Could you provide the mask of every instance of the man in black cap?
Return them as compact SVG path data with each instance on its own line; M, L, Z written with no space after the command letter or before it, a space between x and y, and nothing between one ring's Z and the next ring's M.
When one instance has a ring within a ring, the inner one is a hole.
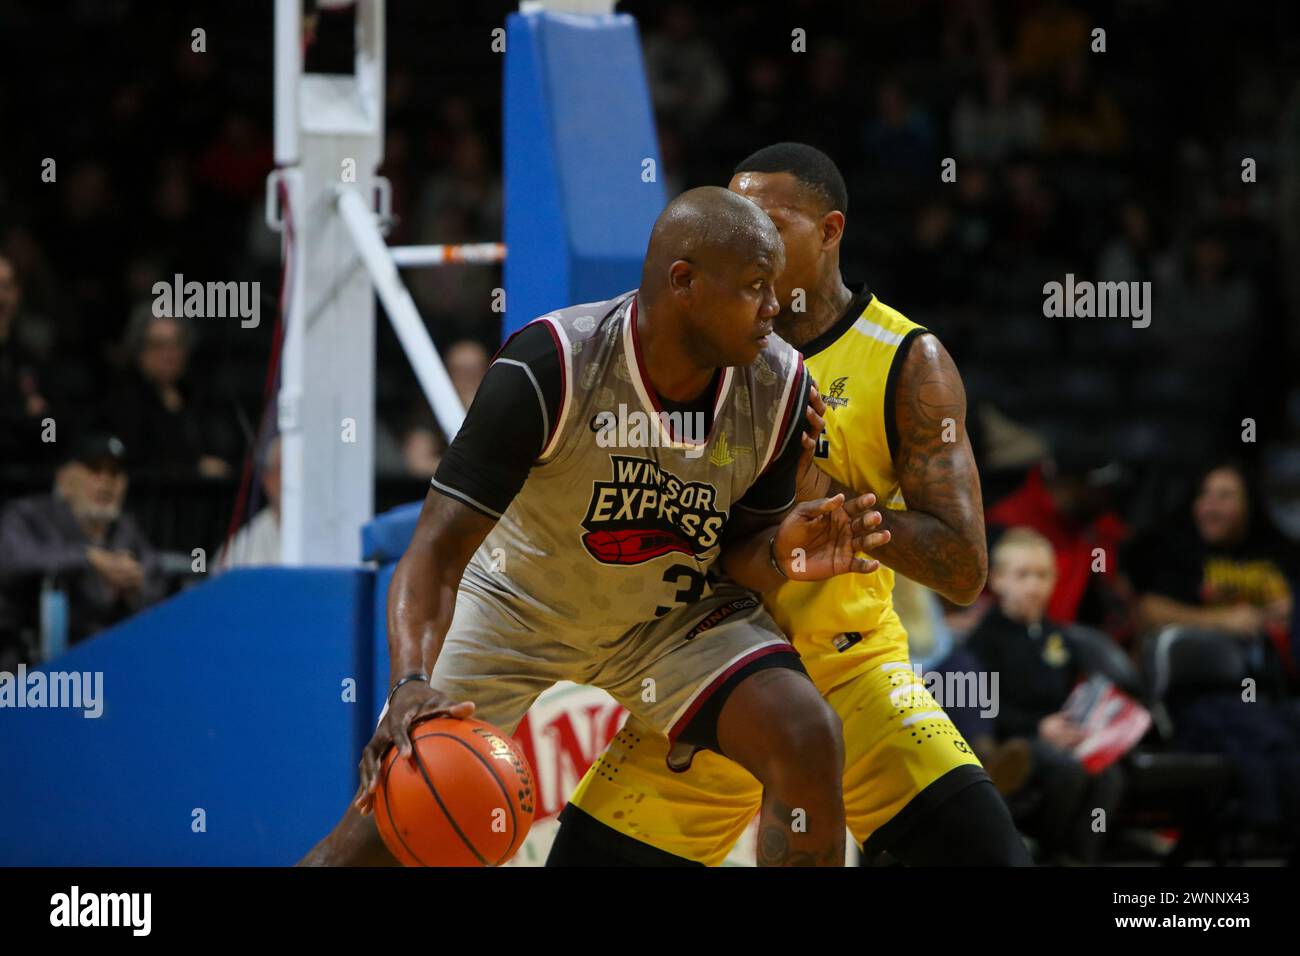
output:
M133 520L121 511L127 493L126 451L119 438L96 432L82 437L56 472L54 492L12 500L0 514L0 670L29 657L38 637L40 592L46 579L68 598L68 643L75 643L164 597L165 586L156 555Z

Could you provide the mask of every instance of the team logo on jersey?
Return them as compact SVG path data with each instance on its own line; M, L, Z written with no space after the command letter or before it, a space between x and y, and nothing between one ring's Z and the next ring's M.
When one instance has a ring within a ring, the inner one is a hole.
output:
M583 544L595 559L605 564L634 565L674 552L698 556L716 546L727 514L717 509L717 488L709 483L680 480L651 459L615 455L610 458L614 480L596 482L583 524Z
M710 463L716 467L726 467L735 462L736 456L752 454L752 449L742 446L732 446L727 433L724 429L716 441L708 459Z
M1053 632L1046 640L1041 658L1052 667L1060 667L1069 662L1069 653L1062 636L1059 632Z
M709 462L716 467L724 467L733 463L735 459L730 453L728 439L725 431L717 441L714 448L709 456Z
M847 376L842 376L832 381L824 398L825 403L829 406L837 408L845 406L849 403L849 399L843 395L845 389L847 385Z

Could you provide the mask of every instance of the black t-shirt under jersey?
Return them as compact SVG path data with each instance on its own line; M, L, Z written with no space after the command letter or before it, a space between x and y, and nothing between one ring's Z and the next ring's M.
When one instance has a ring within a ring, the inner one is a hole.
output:
M554 338L545 322L535 322L523 328L508 340L485 375L459 431L437 469L433 485L494 519L504 513L523 485L555 428L563 397L562 361ZM737 506L758 511L776 511L793 502L801 442L791 438L780 455L737 502ZM660 399L660 405L667 411L702 412L709 427L719 373L694 401L681 404Z

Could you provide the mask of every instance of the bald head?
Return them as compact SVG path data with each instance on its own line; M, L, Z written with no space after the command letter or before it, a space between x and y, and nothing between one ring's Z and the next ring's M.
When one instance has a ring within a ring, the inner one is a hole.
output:
M757 262L773 272L779 272L783 263L784 251L778 231L766 214L753 202L722 187L706 186L686 191L671 201L657 219L652 231L643 267L641 290L647 301L653 301L673 283L673 263L684 261L700 272L732 271Z
M656 222L649 241L638 298L643 308L637 320L644 336L664 335L678 342L701 370L750 365L765 345L779 307L773 287L785 264L784 244L775 225L756 203L727 189L709 186L687 191L669 203Z

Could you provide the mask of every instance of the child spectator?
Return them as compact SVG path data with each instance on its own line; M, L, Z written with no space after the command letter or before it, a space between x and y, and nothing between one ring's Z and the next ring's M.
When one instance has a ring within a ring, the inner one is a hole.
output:
M1051 542L1030 528L1008 529L991 553L990 585L998 602L973 631L965 647L987 671L998 674L997 714L984 722L992 723L991 734L999 743L1016 738L1028 738L1031 758L1028 782L1006 799L1018 826L1039 841L1045 853L1061 862L1094 863L1102 846L1104 832L1093 832L1097 809L1110 816L1119 800L1123 780L1115 766L1090 776L1071 752L1083 739L1084 733L1062 710L1082 671L1066 631L1044 616L1056 579L1056 561Z

